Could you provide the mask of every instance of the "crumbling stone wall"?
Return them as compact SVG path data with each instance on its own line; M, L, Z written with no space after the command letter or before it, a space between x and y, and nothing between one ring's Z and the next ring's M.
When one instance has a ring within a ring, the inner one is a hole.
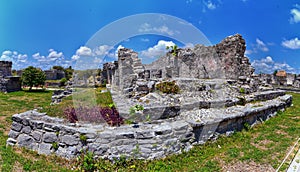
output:
M176 49L176 55L172 52L167 53L165 56L161 57L152 63L151 64L143 65L138 57L137 53L130 49L120 49L118 53L118 61L107 63L103 65L102 80L106 80L111 85L119 90L128 97L139 97L139 95L147 94L152 88L157 80L163 78L185 78L208 79L214 79L218 78L229 79L237 79L242 76L246 78L250 78L254 71L254 69L251 65L248 58L244 56L246 46L245 45L245 41L240 34L236 34L236 35L228 37L216 45L207 47L202 45L197 45L193 48Z
M8 92L17 91L21 90L21 82L20 77L16 76L12 76L11 67L12 69L12 62L8 61L0 61L0 92Z
M0 70L2 73L2 75L3 77L12 76L12 71L11 73L12 67L12 62L10 61L0 61Z
M46 70L44 71L46 76L46 80L57 80L61 79L65 77L65 75L64 71L60 70L53 69L51 70Z
M226 38L216 45L207 47L202 45L197 45L193 48L178 49L177 56L174 56L173 53L167 53L166 56L160 58L156 61L149 65L145 65L146 69L159 69L163 71L163 78L168 77L177 77L192 78L205 79L209 78L212 79L217 78L238 79L239 76L244 76L249 77L253 74L254 70L250 63L248 58L244 56L245 50L246 49L245 42L241 35L237 34L236 35L230 36Z
M231 108L226 116L222 116L224 112L212 111L207 110L208 114L211 113L207 118L199 118L194 115L195 119L191 118L191 112L186 112L189 118L181 119L158 120L152 123L141 123L116 127L110 127L102 125L82 124L74 124L68 123L62 119L47 116L45 113L40 113L35 110L13 115L11 129L8 135L7 145L14 145L34 150L41 154L49 154L54 153L59 156L67 158L74 158L80 154L80 150L85 150L93 152L96 157L112 159L118 157L123 156L141 159L150 159L161 158L171 154L175 154L190 150L194 144L201 144L212 138L216 137L220 134L225 134L242 130L245 124L254 125L268 119L276 114L277 110L282 110L286 107L291 105L293 98L289 95L284 95L265 102L261 102L261 106L250 105L246 108L240 106ZM264 94L260 100L267 98L269 94Z

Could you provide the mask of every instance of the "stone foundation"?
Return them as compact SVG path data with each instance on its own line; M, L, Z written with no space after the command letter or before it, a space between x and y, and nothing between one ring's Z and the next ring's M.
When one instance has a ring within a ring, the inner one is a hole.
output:
M221 134L226 134L242 130L247 122L251 126L266 120L275 115L279 111L291 105L293 98L289 95L282 95L274 99L241 106L234 106L223 109L200 109L197 111L187 111L174 118L163 120L157 120L147 123L141 123L116 127L110 127L106 125L78 124L67 123L65 120L48 116L44 113L40 113L35 110L13 115L11 129L8 136L7 145L14 145L34 150L41 154L49 154L54 153L59 156L67 158L73 158L79 155L81 150L85 150L93 152L96 157L106 158L111 159L122 156L143 159L149 159L162 158L171 154L175 154L190 150L194 144L201 144ZM199 115L195 114L199 111L203 111Z

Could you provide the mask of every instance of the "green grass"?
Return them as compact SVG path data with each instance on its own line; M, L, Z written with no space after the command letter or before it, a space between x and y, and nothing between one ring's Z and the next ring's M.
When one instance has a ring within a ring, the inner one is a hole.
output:
M6 172L7 171L67 171L70 166L68 162L60 158L52 156L46 157L38 154L34 152L19 148L6 147L7 134L10 128L11 122L11 116L14 114L19 113L36 108L49 106L50 105L52 92L50 91L36 91L32 92L24 91L19 91L5 94L0 92L0 107L1 111L0 120L1 125L0 130L0 171Z
M222 166L229 166L237 162L241 162L246 163L255 162L257 166L261 165L270 164L275 170L277 168L299 136L300 130L300 94L293 94L293 106L289 108L284 112L280 113L275 117L246 131L238 132L229 137L225 137L221 136L217 141L208 143L201 146L196 146L188 152L178 155L173 155L161 160L146 161L140 160L133 160L127 161L123 160L113 164L106 160L98 160L94 165L101 171L196 171L221 171ZM0 93L0 171L70 171L71 167L77 164L76 162L70 162L54 156L45 156L39 155L35 152L13 147L6 147L7 134L11 124L11 115L40 107L46 111L55 116L65 107L72 105L72 97L67 97L60 105L50 106L52 91L40 92L32 92L20 91L6 94ZM102 106L107 106L112 102L110 94L97 92L96 95L96 102ZM286 162L281 169L282 172L289 166ZM85 101L89 99L83 95L79 98Z

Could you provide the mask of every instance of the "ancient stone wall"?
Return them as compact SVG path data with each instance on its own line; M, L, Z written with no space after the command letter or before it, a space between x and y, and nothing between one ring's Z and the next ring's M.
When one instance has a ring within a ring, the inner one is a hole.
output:
M12 69L12 62L10 61L0 61L0 92L5 92L20 91L21 89L21 81L20 77L16 77L12 76L11 67Z
M268 119L276 114L277 110L282 110L286 107L291 105L292 99L291 95L284 95L264 102L260 102L260 106L253 104L246 107L238 106L229 108L227 114L216 109L202 109L208 114L207 118L201 118L188 112L181 114L180 118L171 119L165 120L157 120L150 123L141 123L116 127L111 127L102 125L84 124L74 124L68 123L62 119L47 116L46 114L37 112L35 110L13 115L11 129L8 135L7 145L15 145L34 150L41 154L49 154L54 153L59 156L67 158L73 158L79 155L81 150L85 150L93 152L96 157L112 159L116 157L124 156L133 158L146 159L162 158L168 155L190 150L192 145L205 143L208 140L218 136L220 134L226 134L242 130L246 122L250 125L254 125ZM268 97L269 93L262 95L262 100Z
M46 70L44 71L46 75L46 80L57 80L61 79L65 77L65 75L64 71L54 69L52 70Z
M177 77L192 78L205 79L209 78L212 79L217 78L238 79L239 76L244 76L249 77L253 74L254 70L250 63L248 58L244 56L245 50L246 49L245 42L241 35L237 34L236 35L230 36L226 38L216 45L207 47L202 45L197 45L193 48L177 49L177 56L174 55L174 53L168 53L164 56L155 61L151 64L145 65L146 69L158 69L163 71L163 78L168 77Z
M12 67L12 62L10 61L0 61L0 70L2 73L2 75L3 77L12 76L12 71L11 73Z
M17 76L9 76L11 77L6 77L8 78L6 91L9 92L20 91L21 89L21 78Z

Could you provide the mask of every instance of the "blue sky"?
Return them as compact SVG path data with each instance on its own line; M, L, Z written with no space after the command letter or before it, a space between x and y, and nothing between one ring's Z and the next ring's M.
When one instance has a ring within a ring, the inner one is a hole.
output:
M275 70L284 69L290 72L300 73L300 2L295 0L284 1L280 0L268 0L263 1L253 0L183 0L173 1L167 0L163 1L153 0L116 0L108 1L100 0L78 1L70 0L28 0L24 1L16 0L0 0L0 52L1 60L13 60L15 69L20 69L32 65L46 69L53 65L61 65L66 66L76 63L76 60L97 54L92 47L86 46L87 41L98 31L102 28L117 20L128 16L145 13L161 13L177 17L190 23L202 32L213 45L230 35L240 33L246 41L247 47L246 55L250 60L258 73L263 72L271 73ZM139 52L139 56L147 63L152 61L164 52L164 47L173 43L185 46L176 40L166 36L152 35L147 34L138 36L123 40L113 47L99 44L98 54L106 54L108 60L113 60L117 47L130 47ZM156 28L167 33L173 28L163 27ZM101 59L96 63L102 63Z

